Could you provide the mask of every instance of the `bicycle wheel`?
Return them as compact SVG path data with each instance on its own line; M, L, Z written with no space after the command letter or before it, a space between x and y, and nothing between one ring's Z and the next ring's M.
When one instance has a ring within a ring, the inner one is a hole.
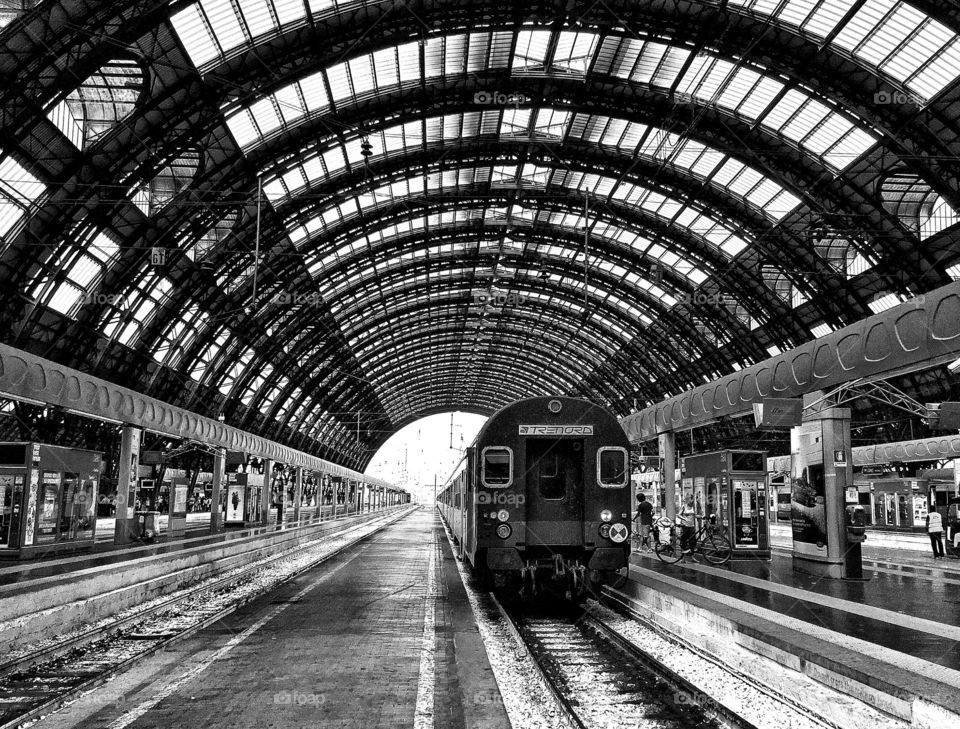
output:
M728 561L732 555L732 546L726 534L716 529L705 535L700 544L700 548L707 561L713 564L722 564Z
M676 526L670 528L668 532L661 531L661 538L659 542L655 544L655 554L663 563L672 564L679 562L682 557L681 538L681 528ZM663 539L666 535L667 539Z

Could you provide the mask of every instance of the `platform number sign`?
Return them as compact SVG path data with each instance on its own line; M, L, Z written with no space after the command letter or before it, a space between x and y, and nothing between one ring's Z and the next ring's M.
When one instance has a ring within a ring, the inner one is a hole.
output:
M166 265L167 257L167 249L160 247L151 247L150 261L151 265L158 267L162 267Z

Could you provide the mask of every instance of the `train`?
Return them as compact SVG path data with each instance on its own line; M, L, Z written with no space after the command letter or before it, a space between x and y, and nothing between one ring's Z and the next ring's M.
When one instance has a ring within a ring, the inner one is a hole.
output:
M631 522L629 441L613 412L587 400L570 397L534 397L513 402L490 417L437 497L437 507L452 536L459 556L496 592L524 597L546 590L579 599L598 592L603 584L622 580L629 563Z

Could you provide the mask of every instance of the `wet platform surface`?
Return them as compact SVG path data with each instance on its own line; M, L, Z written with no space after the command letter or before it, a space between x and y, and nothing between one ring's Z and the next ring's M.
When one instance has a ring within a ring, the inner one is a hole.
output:
M500 729L509 725L480 637L440 521L432 510L420 509L200 632L154 656L76 704L39 722L35 727L163 727L267 728L272 727L390 728L415 726L428 717L430 726Z
M665 565L650 554L633 554L633 563L644 568L732 598L949 668L960 669L960 586L960 570L948 563L924 570L924 574L880 567L873 561L863 563L866 582L855 582L814 576L794 570L791 556L775 553L771 561L734 561L722 566L687 564Z
M189 522L185 537L172 539L165 535L151 543L134 542L117 545L111 541L98 539L94 548L71 554L61 552L27 559L0 559L0 586L23 583L47 577L65 575L87 569L122 563L127 561L185 550L294 528L296 524L290 520L281 525L274 524L276 510L272 510L273 517L267 525L245 528L226 528L215 534L208 534L209 514L189 515L194 518ZM110 518L98 519L98 535L101 522L109 527L108 531L112 539L114 520ZM300 527L320 523L319 519L301 518ZM331 511L325 508L323 523L331 521ZM357 516L354 511L349 516Z

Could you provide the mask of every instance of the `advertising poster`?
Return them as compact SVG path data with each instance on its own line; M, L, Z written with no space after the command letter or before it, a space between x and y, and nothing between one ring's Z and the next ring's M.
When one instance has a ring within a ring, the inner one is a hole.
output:
M185 483L181 484L177 483L174 487L174 501L173 508L171 513L179 515L185 514L187 509L187 504L188 484Z
M240 484L233 483L228 485L227 495L226 522L243 522L244 518L244 494L245 486Z
M825 547L827 542L826 525L826 506L824 469L822 465L815 465L806 467L793 482L791 502L791 519L794 542L813 544L820 548Z

